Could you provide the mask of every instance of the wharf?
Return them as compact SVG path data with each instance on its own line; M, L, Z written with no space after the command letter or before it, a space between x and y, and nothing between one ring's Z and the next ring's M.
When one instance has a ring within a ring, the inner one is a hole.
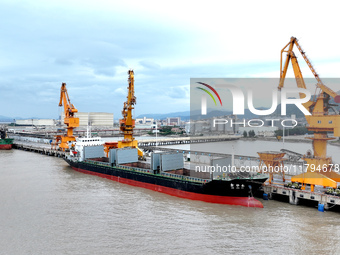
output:
M195 143L216 142L234 140L239 139L239 136L231 135L220 135L222 136L196 137L183 137L175 138L177 137L153 139L155 138L140 140L138 144L139 147L148 149L153 145L167 145L186 144ZM48 144L38 143L26 141L15 141L12 148L22 150L36 152L42 154L51 156L64 157L67 153L65 152L51 149L51 146Z
M205 143L216 142L227 141L236 140L240 139L240 136L236 135L222 135L218 136L209 136L187 137L172 137L166 138L162 137L157 139L153 138L149 139L138 140L138 146L141 147L147 146L166 145L186 144L199 143Z
M340 205L340 197L335 195L325 194L326 188L316 186L314 193L309 190L303 190L286 187L284 187L283 183L277 183L277 182L270 184L266 182L263 186L264 198L268 197L270 199L284 201L286 201L293 205L306 204L318 206L321 204L325 210L332 208L337 205Z
M318 207L321 204L325 210L332 208L337 205L340 205L340 196L331 195L324 192L328 189L318 186L315 187L315 191L311 192L307 186L307 190L303 190L286 187L284 185L290 183L290 177L301 172L291 171L293 172L286 172L286 181L282 182L279 178L281 176L275 175L274 183L265 182L262 187L264 196L266 198L288 202L294 205L313 205ZM211 153L189 150L175 149L163 147L147 146L140 147L146 151L156 151L177 152L182 153L188 157L188 155L196 155L202 158L207 157L230 157L232 154ZM253 166L259 164L260 158L251 156L239 155L234 155L234 164L238 169L242 165L248 165ZM296 161L291 158L284 161L284 164L293 166L292 169L303 169L304 161ZM197 161L192 163L198 163Z
M55 150L45 147L47 146L42 146L34 145L26 143L14 143L13 146L14 149L16 149L33 152L39 153L45 155L59 157L66 157L67 152L59 151L60 150Z

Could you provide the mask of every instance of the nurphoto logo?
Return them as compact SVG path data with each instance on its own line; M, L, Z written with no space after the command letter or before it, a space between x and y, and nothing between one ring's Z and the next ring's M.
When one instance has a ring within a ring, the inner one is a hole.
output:
M294 114L301 113L305 116L310 116L311 114L303 104L310 102L311 94L309 90L302 88L280 88L279 90L275 79L239 79L191 78L191 106L194 106L196 110L193 116L197 116L199 111L201 118L208 115L209 109L209 117L213 120L211 124L214 128L219 125L230 125L231 128L237 125L241 127L261 127L269 124L272 127L280 125L282 127L293 128L299 124L294 117L290 118L291 114L291 109L294 109ZM221 118L221 116L226 116L231 115L237 116L237 118ZM214 118L210 117L214 113Z
M294 105L305 115L311 115L311 113L302 105L310 100L311 94L307 89L299 88L293 88L289 89L283 88L281 90L281 115L286 117L286 108L288 104ZM221 88L230 91L232 95L233 101L233 115L244 115L245 97L243 91L239 88L233 85L219 84L214 86L217 88ZM272 105L270 109L265 110L261 110L255 109L253 102L253 92L251 89L247 89L247 102L248 108L251 113L262 116L269 115L275 112L278 105L278 93L277 89L273 89L272 94ZM201 99L201 115L207 115L207 94L211 97L217 106L214 96L205 88L197 87L199 89L203 90L206 94L202 94ZM215 94L219 100L222 107L222 102L220 96L215 89L211 86L205 83L201 82L196 82L205 86L211 90ZM305 95L304 98L288 98L288 95L292 93L301 93Z

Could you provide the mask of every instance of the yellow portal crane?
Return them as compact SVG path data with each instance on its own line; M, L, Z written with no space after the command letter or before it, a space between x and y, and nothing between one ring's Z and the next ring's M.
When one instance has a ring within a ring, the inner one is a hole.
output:
M70 101L66 87L66 83L62 83L61 89L59 107L64 106L64 122L67 126L67 134L65 135L58 136L56 137L57 141L61 141L61 142L58 147L64 151L69 148L69 147L68 143L76 140L73 134L73 129L77 127L79 127L79 118L74 117L74 113L78 112L78 111Z
M324 85L307 57L295 37L291 37L290 42L281 50L280 71L280 80L278 88L280 91L284 85L284 81L286 76L289 63L291 60L298 88L307 89L296 57L293 51L294 44L297 47L313 74L317 81L316 85L320 92L314 98L303 104L304 106L311 114L305 116L308 124L307 129L314 132L314 138L307 138L313 140L313 155L304 155L303 160L305 160L307 165L306 173L291 177L292 182L299 182L303 184L303 190L307 184L311 184L311 191L314 191L314 186L318 185L336 188L336 182L340 182L340 175L333 171L332 170L332 161L331 157L327 157L327 141L335 138L327 137L327 132L333 132L335 137L340 137L340 116L331 106L335 106L329 103L330 99L333 98L335 102L340 103L340 96L336 94L333 90ZM282 68L282 64L283 52L287 52L286 60ZM305 98L304 94L300 93L300 98ZM332 108L333 112L328 111Z
M118 148L130 147L138 149L138 153L139 157L143 158L143 151L138 148L138 142L133 136L133 130L135 126L135 121L132 117L132 110L135 108L133 107L136 103L136 98L134 95L134 74L133 70L129 70L128 73L129 76L128 81L128 93L127 100L128 101L124 102L124 106L122 111L123 119L120 119L120 129L123 133L124 134L124 138L122 141L118 141Z

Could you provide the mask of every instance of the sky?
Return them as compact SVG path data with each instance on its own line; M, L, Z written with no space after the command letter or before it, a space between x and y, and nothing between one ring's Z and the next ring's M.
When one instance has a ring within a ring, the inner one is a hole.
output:
M291 36L297 37L321 78L339 78L340 62L340 36L338 32L338 7L336 1L328 1L327 4L315 1L176 1L162 1L66 0L32 1L0 0L0 115L16 118L57 118L61 111L58 106L62 81L66 83L71 101L80 112L113 112L116 120L121 117L121 112L127 93L127 71L133 68L135 75L135 93L137 100L134 112L135 116L152 113L164 113L186 111L190 109L190 78L279 78L280 51L289 41ZM303 59L298 57L304 78L313 77ZM336 91L340 90L340 85L332 84L331 88ZM294 77L290 67L287 77Z

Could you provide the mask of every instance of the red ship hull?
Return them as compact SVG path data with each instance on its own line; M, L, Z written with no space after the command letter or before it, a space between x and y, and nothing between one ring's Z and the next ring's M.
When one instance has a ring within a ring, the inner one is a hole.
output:
M12 149L12 144L0 144L0 150L8 150Z
M71 167L76 171L84 173L98 176L122 183L138 187L140 187L155 191L182 198L207 202L213 203L233 205L238 205L242 206L249 207L263 208L263 204L259 201L252 197L242 197L222 196L202 194L195 193L176 189L159 185L152 184L138 181L110 175L103 174L91 171L81 169L76 167Z

